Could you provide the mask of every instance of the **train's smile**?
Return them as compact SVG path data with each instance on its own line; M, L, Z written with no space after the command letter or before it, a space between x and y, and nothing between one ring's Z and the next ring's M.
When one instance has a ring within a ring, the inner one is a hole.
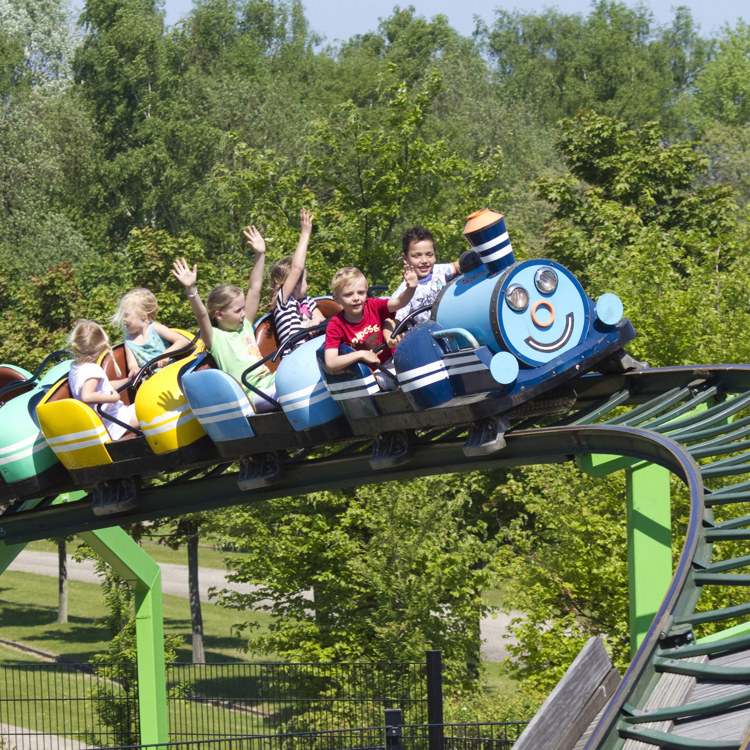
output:
M525 339L526 344L537 351L545 353L553 352L558 350L565 346L571 337L574 327L574 318L573 313L567 313L565 320L565 327L561 336L553 342L547 343L543 343L536 341L532 336Z

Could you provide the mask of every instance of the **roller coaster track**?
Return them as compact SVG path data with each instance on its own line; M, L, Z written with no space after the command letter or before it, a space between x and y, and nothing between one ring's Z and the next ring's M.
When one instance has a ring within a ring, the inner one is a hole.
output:
M575 391L575 410L561 417L533 417L517 411L504 450L489 456L466 457L462 450L461 428L434 430L419 436L412 461L388 470L373 471L369 464L369 443L363 440L314 454L297 453L289 458L283 477L270 488L241 492L237 487L237 476L228 464L192 465L173 481L146 489L136 510L116 516L94 516L89 498L65 503L49 498L10 507L0 517L0 538L11 544L261 500L460 471L562 462L593 453L621 455L646 460L667 468L685 483L690 497L690 512L684 547L669 588L652 625L619 686L589 736L585 750L667 748L750 749L750 633L709 642L696 642L693 625L731 621L750 614L750 602L714 611L702 611L700 599L703 586L750 586L750 575L733 572L750 565L750 544L746 555L727 560L713 548L724 541L750 542L750 515L732 515L733 508L745 513L750 495L750 463L750 365L647 369L623 374L589 375L570 382L556 395L560 404ZM721 522L714 519L714 508L719 508Z

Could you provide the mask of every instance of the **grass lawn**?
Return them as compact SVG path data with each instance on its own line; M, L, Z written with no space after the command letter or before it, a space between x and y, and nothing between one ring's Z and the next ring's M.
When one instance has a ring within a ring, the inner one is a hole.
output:
M484 688L486 692L492 695L499 695L508 696L514 694L518 689L518 682L502 672L502 665L498 663L482 661L485 668L484 683Z
M41 650L63 656L72 661L88 661L94 654L105 650L110 638L107 632L96 620L106 615L100 585L69 581L69 622L64 625L57 624L57 578L6 570L0 578L0 638L17 641ZM242 620L242 613L226 609L216 604L203 602L202 607L204 626L204 643L207 662L240 661L274 661L272 658L250 658L239 650L244 641L231 633L232 625ZM164 619L165 635L182 634L186 644L178 653L178 661L191 661L190 640L190 613L188 599L164 595ZM263 630L269 625L270 617L263 613L256 613ZM4 647L0 653L0 662L4 662L15 653ZM22 661L29 661L24 655Z

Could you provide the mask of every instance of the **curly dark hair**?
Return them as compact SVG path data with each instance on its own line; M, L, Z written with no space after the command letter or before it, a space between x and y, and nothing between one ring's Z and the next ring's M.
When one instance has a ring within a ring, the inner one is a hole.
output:
M419 242L424 240L428 240L434 242L434 236L429 230L421 226L415 226L415 227L405 230L402 235L402 251L405 256L412 242Z

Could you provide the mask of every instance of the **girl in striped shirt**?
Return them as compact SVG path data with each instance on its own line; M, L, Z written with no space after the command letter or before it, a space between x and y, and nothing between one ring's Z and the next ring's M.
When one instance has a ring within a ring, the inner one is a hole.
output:
M279 345L292 335L303 329L321 323L326 319L317 308L315 301L307 295L307 287L305 263L308 244L312 229L313 216L306 208L300 211L301 223L301 232L299 241L294 254L276 263L271 270L270 276L268 309L273 311L273 318Z

